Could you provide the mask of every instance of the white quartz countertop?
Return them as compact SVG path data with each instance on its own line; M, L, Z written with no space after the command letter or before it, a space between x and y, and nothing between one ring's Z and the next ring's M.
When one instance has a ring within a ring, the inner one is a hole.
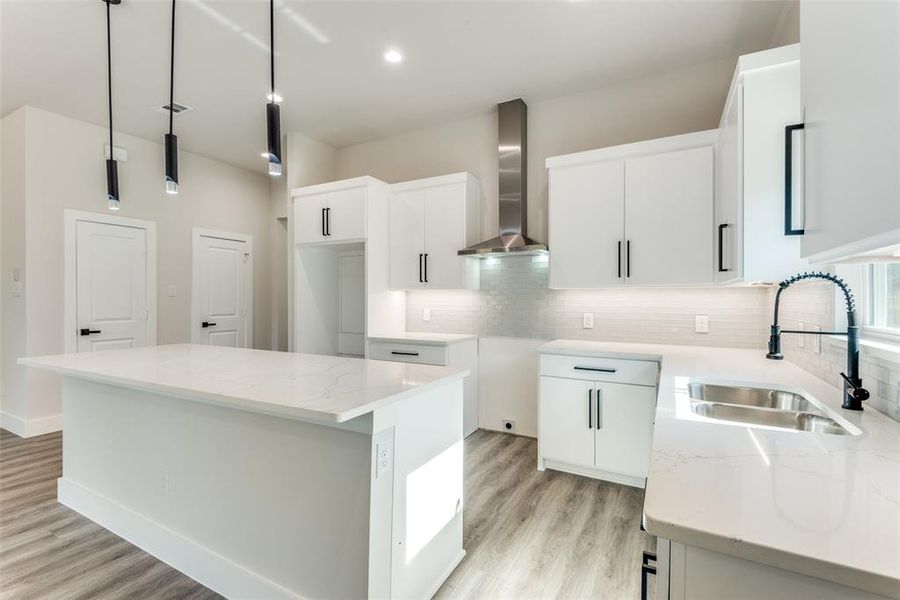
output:
M841 410L841 391L786 361L766 360L764 349L754 350L556 340L539 348L540 353L661 361L661 367L650 469L645 493L644 525L653 535L791 570L894 598L900 598L900 424L869 407L862 412ZM690 411L686 385L690 381L776 387L805 394L826 409L828 415L860 435L834 435L780 430L701 420Z
M407 332L387 335L373 336L368 337L369 342L402 343L408 343L426 345L436 345L443 346L467 340L476 339L478 336L467 334L451 334L443 333Z
M444 367L328 356L188 344L177 344L18 359L20 364L49 370L68 376L300 420L340 423L374 411L389 404L468 375L468 371Z

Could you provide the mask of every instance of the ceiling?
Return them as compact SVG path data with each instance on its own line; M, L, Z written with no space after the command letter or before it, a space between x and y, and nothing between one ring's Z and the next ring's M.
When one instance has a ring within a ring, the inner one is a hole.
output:
M335 146L340 147L489 112L497 102L519 96L533 102L767 48L788 2L760 1L545 1L541 2L433 1L308 2L276 0L277 91L282 97L282 131L298 131ZM195 109L175 119L180 148L262 172L268 78L268 2L264 0L179 0L177 10L175 100ZM106 125L105 4L98 0L0 0L2 59L2 115L27 104L97 124ZM116 129L160 142L167 125L167 114L157 109L168 101L168 42L171 4L166 0L127 0L112 8L113 84ZM382 57L388 47L404 53L403 63L389 64Z

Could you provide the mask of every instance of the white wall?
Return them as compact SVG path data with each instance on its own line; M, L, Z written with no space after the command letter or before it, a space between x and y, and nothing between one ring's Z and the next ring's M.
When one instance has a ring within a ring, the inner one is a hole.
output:
M528 105L528 234L539 240L547 240L547 177L544 160L551 156L717 127L735 64L735 59L727 59L636 80L590 92L542 101L525 100ZM391 183L461 171L473 172L482 182L482 224L484 236L496 236L498 226L496 110L459 122L338 149L336 164L336 179L370 175Z
M45 372L29 371L14 364L17 356L59 353L63 351L63 215L65 207L107 214L104 151L108 129L25 106L4 119L4 140L11 143L16 152L4 152L4 169L15 175L8 181L4 176L3 213L3 293L5 302L3 317L5 371L3 381L4 423L23 419L38 429L52 426L46 419L57 419L60 411L59 378ZM157 222L157 268L158 344L190 341L191 267L191 231L194 226L250 234L254 237L254 347L268 348L271 342L270 201L268 177L186 152L179 152L180 193L175 197L163 193L163 145L118 133L115 144L128 150L128 161L119 164L121 216L148 219ZM25 287L22 299L10 298L9 287L13 267L21 269ZM167 297L168 285L176 285L177 297Z

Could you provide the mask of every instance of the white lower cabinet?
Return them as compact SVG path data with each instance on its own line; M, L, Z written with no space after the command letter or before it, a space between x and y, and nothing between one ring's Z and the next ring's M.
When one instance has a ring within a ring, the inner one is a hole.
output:
M550 355L541 356L539 412L539 469L552 468L643 488L648 471L653 421L656 402L656 364L642 361L585 359ZM635 371L645 371L648 376L638 383L624 383L608 380L623 379L633 380ZM569 363L570 377L558 376L566 370L562 363Z
M886 600L887 596L879 595L788 570L721 553L658 538L655 566L656 588L655 600ZM649 599L650 577L642 575L642 598Z

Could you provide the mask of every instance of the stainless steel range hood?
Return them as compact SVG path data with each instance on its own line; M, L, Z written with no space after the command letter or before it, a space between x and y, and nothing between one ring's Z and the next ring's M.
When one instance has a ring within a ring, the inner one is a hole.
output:
M506 256L513 254L546 254L548 249L546 245L526 237L527 213L527 172L526 168L527 156L527 106L520 98L498 104L499 201L499 221L500 231L498 236L458 251L458 255L479 257Z

